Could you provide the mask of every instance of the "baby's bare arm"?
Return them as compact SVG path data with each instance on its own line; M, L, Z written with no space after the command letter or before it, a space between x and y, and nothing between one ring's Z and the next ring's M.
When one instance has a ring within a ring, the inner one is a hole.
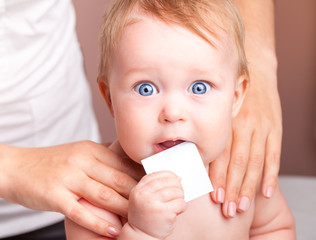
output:
M275 193L270 200L265 199L258 191L257 196L255 203L255 214L253 223L250 232L250 239L253 240L275 240L283 239L292 240L296 239L294 218L280 189L279 185L277 185Z

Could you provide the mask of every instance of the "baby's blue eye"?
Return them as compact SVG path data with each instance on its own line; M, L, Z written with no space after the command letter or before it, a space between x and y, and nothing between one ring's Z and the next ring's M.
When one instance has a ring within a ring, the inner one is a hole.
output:
M149 83L145 82L147 83L142 83L138 84L135 88L136 92L138 92L140 95L145 96L149 96L154 94L158 94L156 93L158 92L156 88L153 84Z
M190 86L189 91L195 94L204 94L211 89L211 85L210 84L203 81L199 81L195 82Z

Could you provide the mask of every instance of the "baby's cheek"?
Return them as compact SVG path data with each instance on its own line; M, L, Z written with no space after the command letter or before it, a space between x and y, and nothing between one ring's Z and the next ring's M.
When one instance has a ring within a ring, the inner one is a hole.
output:
M140 164L142 159L146 158L147 155L144 154L145 143L144 145L139 139L128 136L131 138L127 138L127 137L121 141L120 139L120 143L122 148L128 157L132 159L134 161Z
M230 140L232 131L231 132L231 128L224 128L224 126L221 130L213 132L208 133L208 135L203 142L203 148L202 148L200 153L201 155L205 165L207 165L211 162L213 161L221 155L225 149Z

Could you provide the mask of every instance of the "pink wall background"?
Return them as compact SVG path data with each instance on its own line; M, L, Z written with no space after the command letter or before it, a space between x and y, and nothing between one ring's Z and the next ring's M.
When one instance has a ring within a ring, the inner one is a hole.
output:
M312 175L316 175L316 14L316 0L304 0L300 1L290 0L277 0L276 3L276 31L277 51L279 62L279 69L278 73L279 81L279 90L282 102L284 130L283 141L283 148L281 166L281 173Z
M279 62L279 69L278 73L279 89L283 110L284 133L283 138L283 145L281 167L280 173L287 174L316 175L316 26L316 0L304 0L300 1L290 0L278 0L276 3L276 33L277 51ZM96 80L97 76L98 57L98 33L102 18L104 13L112 0L74 0L77 16L77 29L79 40L81 44L84 56L87 76L90 83L93 95L93 102L103 140L107 142L115 139L115 128L111 117L108 112L105 104L98 91Z
M105 103L99 92L97 83L99 55L98 48L98 35L103 16L111 2L111 0L72 0L75 6L77 17L77 30L78 36L82 49L84 57L86 74L89 81L92 92L94 107L103 141L106 142L112 142L116 137L114 123Z

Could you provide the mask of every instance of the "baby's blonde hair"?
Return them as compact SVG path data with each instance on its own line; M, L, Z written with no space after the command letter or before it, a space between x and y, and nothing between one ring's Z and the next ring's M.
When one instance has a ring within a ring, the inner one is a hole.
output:
M209 35L216 37L221 30L229 36L227 37L232 37L236 45L239 59L238 68L238 74L248 76L248 71L246 58L244 48L244 29L242 21L237 8L231 0L115 0L109 12L105 15L100 34L100 53L99 76L106 80L110 66L112 55L116 48L121 35L125 27L139 20L139 16L150 16L155 17L169 24L175 24L185 28L201 37L215 47L215 45L210 39Z

